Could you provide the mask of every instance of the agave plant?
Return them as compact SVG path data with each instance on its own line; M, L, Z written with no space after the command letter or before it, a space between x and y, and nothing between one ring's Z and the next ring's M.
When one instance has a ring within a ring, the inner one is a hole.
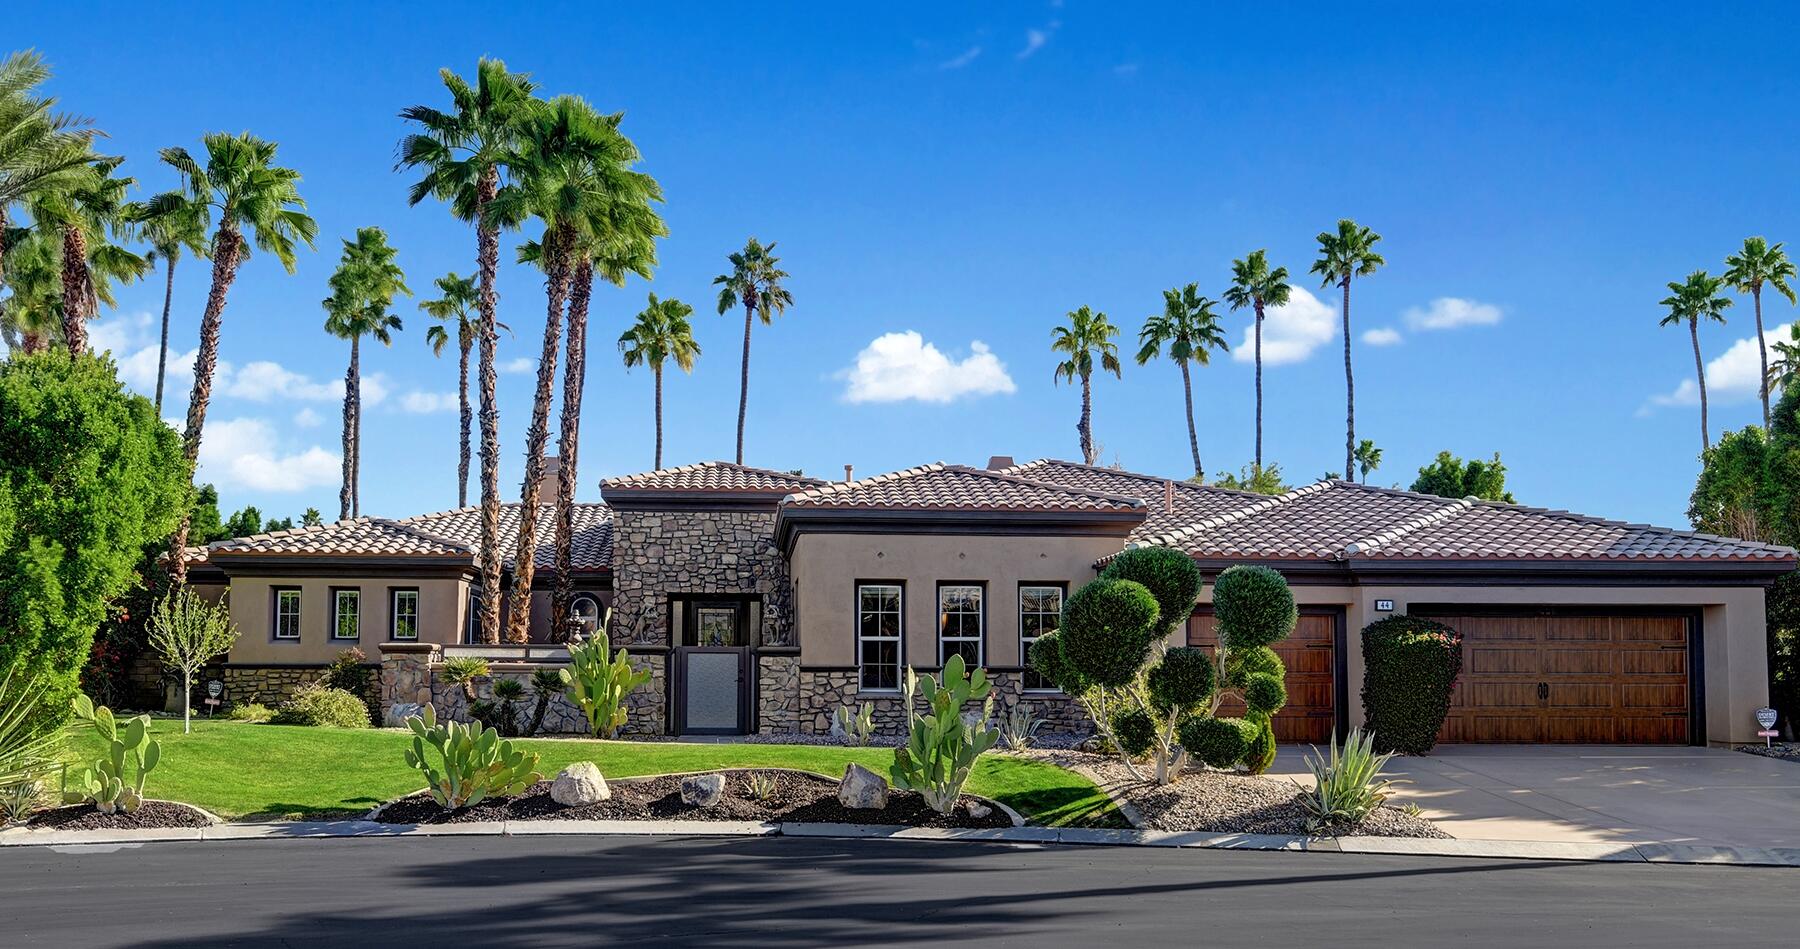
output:
M1382 778L1383 767L1394 757L1392 753L1377 754L1374 750L1373 735L1358 728L1352 730L1341 750L1334 736L1324 756L1315 751L1305 757L1306 764L1314 779L1313 788L1302 787L1301 801L1308 814L1307 825L1309 833L1318 833L1334 828L1354 827L1387 800L1392 782Z

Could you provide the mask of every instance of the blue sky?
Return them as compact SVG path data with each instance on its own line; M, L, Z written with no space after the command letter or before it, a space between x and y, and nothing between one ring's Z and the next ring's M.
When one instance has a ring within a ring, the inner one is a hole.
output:
M1067 3L705 6L688 11L546 3L515 9L441 3L429 17L321 2L295 13L249 4L212 10L58 3L8 11L7 46L35 45L58 69L51 90L103 127L147 192L175 184L154 151L220 129L276 139L321 227L321 244L290 277L266 257L248 263L230 297L221 356L232 368L209 415L204 472L231 508L252 502L271 515L335 509L342 343L323 334L319 305L342 238L365 224L386 227L416 292L445 270L472 271L475 239L437 204L410 209L392 159L402 106L445 101L436 70L498 55L554 93L575 93L616 111L667 193L670 232L654 282L596 291L579 495L596 499L598 478L651 465L650 374L622 370L612 343L651 290L693 303L703 355L693 376L667 378L667 462L731 457L741 321L714 315L710 279L749 234L778 242L797 305L753 342L748 462L835 477L847 462L863 474L935 460L980 464L991 454L1076 457L1077 392L1051 384L1050 328L1080 304L1105 311L1131 335L1168 287L1191 281L1218 297L1233 258L1264 246L1320 304L1297 303L1271 327L1264 449L1298 483L1342 466L1343 378L1334 298L1306 275L1317 233L1347 215L1381 232L1388 268L1354 288L1356 332L1392 329L1388 346L1357 340L1358 430L1387 452L1376 482L1405 484L1436 451L1503 456L1522 502L1680 526L1697 464L1697 409L1679 387L1694 374L1685 334L1656 326L1665 282L1720 263L1749 234L1800 240L1800 113L1790 107L1797 62L1792 44L1747 4L1698 14L1675 4L1290 6L1276 16L1241 5ZM455 504L454 359L433 359L411 304L393 349L364 352L364 370L383 394L364 419L363 511L399 517ZM1095 382L1095 426L1107 462L1180 477L1188 467L1177 370L1162 361ZM1251 365L1224 356L1195 374L1203 458L1211 471L1248 463L1253 440ZM1702 337L1714 370L1713 434L1757 419L1748 299ZM128 287L95 332L141 381L161 284ZM511 264L501 274L504 364L534 357L544 318L541 282ZM516 494L533 377L528 371L501 375L505 489ZM188 266L176 285L176 348L192 350L206 285L202 267ZM1765 302L1771 328L1795 317L1779 299ZM1235 351L1249 319L1228 316Z

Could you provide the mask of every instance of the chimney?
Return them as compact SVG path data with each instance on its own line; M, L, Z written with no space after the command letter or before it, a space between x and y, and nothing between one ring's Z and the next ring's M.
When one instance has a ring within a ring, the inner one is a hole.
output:
M539 505L555 505L561 478L560 457L553 455L543 456L541 463L542 473L537 485L536 500Z
M1013 467L1015 463L1013 457L1008 455L992 455L986 466L987 470L996 471L1008 468Z
M844 464L844 481L847 483L853 481L853 465L849 464Z
M1164 492L1163 507L1165 511L1173 510L1174 502L1174 481L1165 478L1164 487Z

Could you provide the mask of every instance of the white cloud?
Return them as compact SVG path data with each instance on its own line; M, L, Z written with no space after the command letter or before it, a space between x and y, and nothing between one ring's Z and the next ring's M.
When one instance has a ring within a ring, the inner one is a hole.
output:
M1403 341L1402 333L1391 327L1379 327L1366 330L1360 336L1362 342L1371 346L1382 347L1396 345Z
M1289 301L1285 306L1266 309L1262 333L1262 359L1265 365L1279 365L1304 361L1314 350L1335 338L1338 312L1302 287L1291 288ZM1245 328L1243 339L1232 351L1232 358L1239 362L1255 362L1254 323Z
M293 416L293 424L298 427L310 428L319 426L323 421L321 416L310 407L303 407Z
M385 400L390 391L387 378L382 373L373 373L362 376L360 383L361 404L365 408L372 407L379 404ZM341 395L342 388L341 383L338 388Z
M980 340L970 343L970 355L956 362L917 332L909 331L884 334L874 340L857 355L854 365L834 374L847 383L842 398L851 403L913 401L946 404L962 397L1014 392L1016 388L1003 363Z
M1441 330L1470 326L1498 324L1502 318L1502 311L1498 306L1455 297L1441 297L1433 300L1425 308L1411 307L1405 312L1404 319L1407 325L1414 330Z
M1052 36L1061 25L1060 20L1052 20L1044 29L1027 29L1025 35L1025 45L1016 55L1017 60L1024 60L1032 56L1046 45Z
M1761 369L1756 337L1753 335L1735 340L1725 352L1706 363L1706 377L1709 402L1741 401L1758 397L1760 390L1758 378ZM1657 406L1693 406L1699 403L1697 381L1691 377L1683 379L1671 392L1650 396L1649 404ZM1765 339L1787 338L1791 323L1766 329ZM1647 414L1648 405L1637 414Z
M281 400L325 401L342 399L344 391L341 379L318 383L304 374L290 371L277 362L261 360L248 363L228 377L222 374L218 388L225 395L256 402L267 402Z
M341 476L341 456L316 445L295 451L286 449L280 444L275 427L258 417L211 421L204 430L196 480L219 485L268 492L295 492L338 483Z
M535 371L537 365L537 361L528 357L519 357L498 365L498 372L512 374L523 374Z
M146 312L103 318L89 323L90 347L96 352L109 352L117 366L121 381L134 391L148 397L154 395L160 345L158 319ZM191 386L193 368L198 348L183 352L177 349L169 353L165 378L165 403L184 401Z
M982 53L981 45L975 45L958 55L939 64L939 68L943 70L953 70L960 69L969 65Z
M459 399L455 393L441 392L428 392L415 390L407 392L402 396L400 406L406 412L416 414L426 414L445 411L453 411L459 408Z

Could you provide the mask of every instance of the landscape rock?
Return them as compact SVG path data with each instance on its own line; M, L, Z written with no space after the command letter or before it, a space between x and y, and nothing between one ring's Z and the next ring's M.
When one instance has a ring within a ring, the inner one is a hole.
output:
M416 703L397 703L389 707L383 721L384 727L405 727L406 718L423 714L423 705Z
M717 804L722 798L725 787L724 776L717 774L690 775L682 779L680 792L683 803L692 806L709 807Z
M887 779L858 764L853 763L848 766L840 784L837 797L840 804L846 808L879 810L887 807L889 786Z
M993 809L986 805L973 801L966 802L965 808L969 816L974 819L981 819L986 817L992 813Z
M563 769L556 776L548 793L555 803L570 807L592 805L611 798L611 791L598 767L593 762L578 762Z

